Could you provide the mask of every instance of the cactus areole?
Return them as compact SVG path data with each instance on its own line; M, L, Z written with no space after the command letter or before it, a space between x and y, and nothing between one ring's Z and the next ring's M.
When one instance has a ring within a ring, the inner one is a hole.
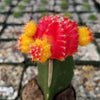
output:
M54 96L60 92L67 88L67 87L70 83L72 79L73 75L74 62L72 56L72 55L76 53L78 48L78 45L85 46L92 42L93 38L91 32L91 31L88 27L82 26L78 26L78 24L74 21L66 17L60 17L57 15L53 16L46 16L40 20L39 24L37 24L33 21L28 22L24 27L23 29L23 33L19 38L19 49L24 53L29 54L32 56L32 60L37 62L38 66L38 70L39 72L37 81L44 95L44 100L53 100Z

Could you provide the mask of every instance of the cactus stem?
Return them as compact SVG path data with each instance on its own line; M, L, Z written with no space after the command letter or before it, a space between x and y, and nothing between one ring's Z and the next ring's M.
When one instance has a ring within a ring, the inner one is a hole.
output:
M49 96L49 94L47 94L47 100L48 100Z
M48 75L49 73L48 77L49 75L48 80L48 87L50 88L51 83L52 79L53 67L53 59L49 59L49 71Z

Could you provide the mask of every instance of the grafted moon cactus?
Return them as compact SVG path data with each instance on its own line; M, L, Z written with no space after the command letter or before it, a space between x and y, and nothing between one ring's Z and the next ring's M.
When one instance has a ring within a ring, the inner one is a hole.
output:
M53 100L54 96L58 93L64 90L70 83L72 79L73 75L74 62L72 56L72 55L76 53L78 48L78 45L84 46L92 42L93 37L92 36L90 29L87 27L81 26L83 27L78 26L78 24L74 21L73 21L66 17L60 17L57 15L55 16L47 16L41 19L41 20L37 26L34 22L35 21L31 21L24 26L23 34L20 36L19 41L19 46L20 50L24 53L30 53L28 54L32 55L32 59L33 61L37 61L39 73L37 81L44 95L44 99L47 100Z

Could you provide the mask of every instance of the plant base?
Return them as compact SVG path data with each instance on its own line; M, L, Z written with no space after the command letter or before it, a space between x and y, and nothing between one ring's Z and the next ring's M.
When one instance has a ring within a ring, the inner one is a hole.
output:
M22 91L21 98L22 96L22 100L44 100L43 95L40 88L39 87L37 83L37 82L36 78L34 78L30 80L24 87ZM54 99L55 100L76 100L76 94L74 89L71 84L70 86L69 84L68 88L63 91L55 96Z

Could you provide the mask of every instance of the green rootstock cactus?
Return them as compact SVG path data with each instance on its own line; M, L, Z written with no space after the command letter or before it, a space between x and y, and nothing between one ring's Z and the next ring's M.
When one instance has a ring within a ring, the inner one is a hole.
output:
M71 81L73 76L73 72L74 64L73 59L71 55L75 54L77 52L78 44L82 46L84 46L91 42L92 40L92 35L90 29L86 27L78 27L77 23L73 21L66 17L60 17L57 15L55 16L47 16L41 19L41 20L37 26L33 21L31 21L24 26L24 28L23 33L19 39L19 48L23 53L27 53L31 54L32 58L33 61L37 61L38 63L38 70L39 72L37 81L44 95L44 99L47 100L53 100L54 96L58 93L62 91L67 88Z
M44 63L38 63L38 68L39 72L38 79L38 83L44 94L45 100L53 100L53 98L55 95L56 94L60 92L66 88L67 88L67 87L70 83L72 79L73 75L73 72L74 64L72 56L68 56L70 57L67 57L65 61L62 62L57 60L49 60Z

